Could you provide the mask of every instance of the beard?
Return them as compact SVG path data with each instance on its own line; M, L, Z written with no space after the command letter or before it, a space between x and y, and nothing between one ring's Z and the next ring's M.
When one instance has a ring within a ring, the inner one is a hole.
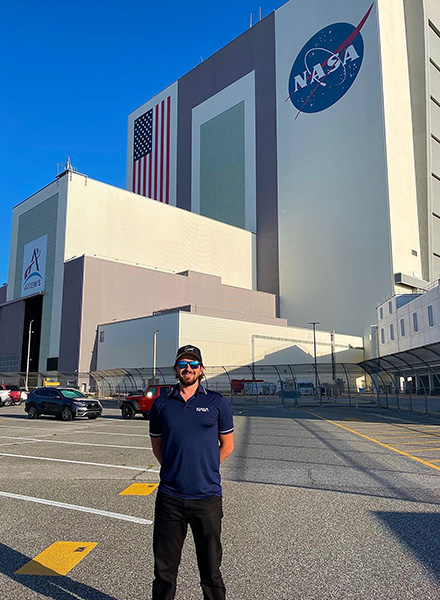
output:
M187 387L188 387L194 384L199 381L202 377L202 375L197 375L196 373L184 372L181 371L176 374L177 379L178 379L182 386Z

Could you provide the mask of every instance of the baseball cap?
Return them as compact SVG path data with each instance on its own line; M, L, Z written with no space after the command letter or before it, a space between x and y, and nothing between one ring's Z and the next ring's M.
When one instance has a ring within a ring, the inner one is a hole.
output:
M174 365L175 364L176 364L182 356L186 355L190 355L192 356L202 364L203 364L202 356L201 353L200 349L192 345L187 345L180 347L177 351Z

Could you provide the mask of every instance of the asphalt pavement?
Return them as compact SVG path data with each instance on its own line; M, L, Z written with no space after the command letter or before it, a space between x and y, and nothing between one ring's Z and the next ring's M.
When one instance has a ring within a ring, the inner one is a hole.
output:
M341 407L279 408L235 406L235 450L222 467L224 498L223 547L223 573L230 600L322 600L333 599L438 600L440 596L440 420L419 415L399 414L363 405L359 410ZM150 598L152 571L152 526L158 470L148 436L148 422L140 417L122 421L119 409L106 407L103 416L95 421L80 419L66 423L47 417L29 421L21 406L0 408L0 492L1 522L0 599L17 600L48 598L55 600L142 600ZM202 598L190 533L183 551L176 600L198 600ZM132 496L128 488L134 483L148 484L134 489ZM137 495L141 489L150 495Z

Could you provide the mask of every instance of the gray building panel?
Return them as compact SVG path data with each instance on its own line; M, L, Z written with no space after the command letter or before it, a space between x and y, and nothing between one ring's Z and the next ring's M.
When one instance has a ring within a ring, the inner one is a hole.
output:
M25 301L12 302L5 305L0 308L0 371L7 372L19 372L21 367L22 340L25 305Z
M427 105L425 96L427 84L425 62L425 45L424 41L425 35L424 9L421 2L404 2L406 28L408 33L407 38L408 60L413 130L418 218L422 271L422 278L430 280L430 264L429 231L430 212L428 198L429 177L427 166L428 157L426 140L427 132Z
M75 260L67 261L64 265L63 292L61 323L60 348L58 367L59 371L69 373L74 372L78 367L79 356L80 354L83 292L84 256Z
M202 125L200 133L200 214L238 227L245 228L245 175L244 110L244 102L240 102Z
M178 82L177 192L177 206L191 211L191 177L192 109L249 73L255 70L256 174L257 238L257 286L259 290L279 294L278 261L277 167L276 119L274 12L183 77Z
M14 298L19 298L21 294L24 249L25 245L47 234L47 246L44 290L45 294L43 301L40 352L40 370L46 370L46 361L49 356L49 349L51 325L51 316L55 261L56 236L59 194L55 194L23 214L19 217L16 259L16 266L14 292Z

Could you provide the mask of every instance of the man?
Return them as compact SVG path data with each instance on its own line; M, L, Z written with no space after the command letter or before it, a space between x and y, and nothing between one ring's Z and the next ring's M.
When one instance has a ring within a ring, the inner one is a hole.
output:
M177 573L188 525L190 525L193 534L204 600L224 600L226 596L225 588L220 570L222 551L220 539L222 511L222 492L219 465L233 451L233 420L231 407L221 394L205 389L200 382L203 376L203 363L200 349L189 344L178 349L174 365L174 371L178 383L168 395L157 397L150 411L150 433L153 452L161 465L159 486L156 501L153 540L154 562L153 600L171 600L175 598Z

